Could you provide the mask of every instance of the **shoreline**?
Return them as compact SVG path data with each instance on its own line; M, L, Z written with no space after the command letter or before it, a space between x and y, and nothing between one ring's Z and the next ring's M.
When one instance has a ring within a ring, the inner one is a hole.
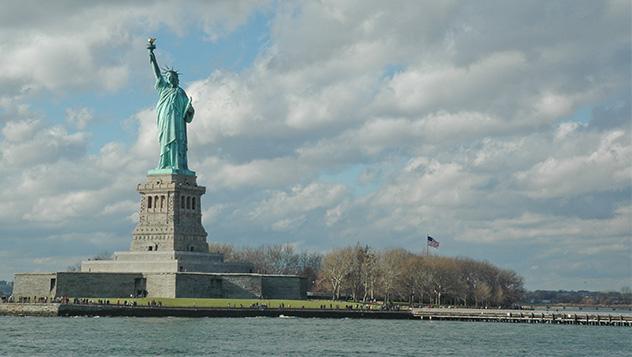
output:
M90 317L94 316L111 317L232 317L236 318L251 317L289 317L312 318L342 318L365 319L414 319L413 314L409 310L399 311L365 310L355 309L266 308L258 308L246 307L242 308L178 307L128 305L38 303L6 303L0 305L0 316L33 316L64 317L83 316Z
M329 310L317 309L283 308L215 308L193 307L172 307L109 305L79 305L69 304L60 306L58 316L102 316L117 317L121 316L134 317L225 317L232 318L255 317L289 317L312 318L342 318L365 319L414 319L410 311L383 311L340 309Z
M77 316L92 317L139 317L234 318L258 317L298 318L373 319L480 322L550 324L632 327L632 314L578 313L561 313L543 310L505 310L471 309L421 308L409 310L397 311L338 309L281 308L247 307L243 308L177 307L89 304L31 303L2 303L0 307L0 316L73 317Z

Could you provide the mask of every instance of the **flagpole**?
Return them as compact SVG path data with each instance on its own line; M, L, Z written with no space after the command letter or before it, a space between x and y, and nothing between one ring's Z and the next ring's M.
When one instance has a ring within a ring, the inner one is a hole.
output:
M426 257L430 256L429 255L429 248L428 239L428 235L427 233L426 244Z

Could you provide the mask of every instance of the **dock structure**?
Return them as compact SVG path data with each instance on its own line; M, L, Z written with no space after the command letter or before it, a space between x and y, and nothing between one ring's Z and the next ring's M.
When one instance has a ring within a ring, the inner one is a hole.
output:
M537 310L466 309L462 308L449 309L445 308L418 308L412 309L412 313L415 318L423 320L460 321L493 322L515 323L548 324L586 325L597 326L619 326L632 327L632 314L628 313L618 314L609 314L590 312L579 313L577 312L568 312Z

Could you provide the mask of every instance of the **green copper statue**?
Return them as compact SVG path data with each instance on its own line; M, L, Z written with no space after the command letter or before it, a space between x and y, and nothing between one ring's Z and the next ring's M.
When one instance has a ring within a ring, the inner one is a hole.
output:
M187 159L187 141L186 124L192 121L194 114L194 110L192 106L192 98L189 98L183 89L179 87L179 75L177 71L167 68L162 74L153 51L155 47L155 38L149 38L148 43L149 56L156 79L155 87L160 97L156 106L157 120L160 148L160 160L157 168L149 171L149 174L174 174L195 175L194 171L188 170Z

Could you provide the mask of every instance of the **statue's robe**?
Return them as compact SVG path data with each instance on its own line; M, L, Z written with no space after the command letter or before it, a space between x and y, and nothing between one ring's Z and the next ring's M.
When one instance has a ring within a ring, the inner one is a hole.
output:
M188 171L187 158L187 142L186 123L190 123L193 118L193 113L188 110L191 105L188 97L183 89L179 87L173 88L162 76L157 79L155 87L159 95L159 99L156 107L160 149L160 161L157 169L172 169Z

